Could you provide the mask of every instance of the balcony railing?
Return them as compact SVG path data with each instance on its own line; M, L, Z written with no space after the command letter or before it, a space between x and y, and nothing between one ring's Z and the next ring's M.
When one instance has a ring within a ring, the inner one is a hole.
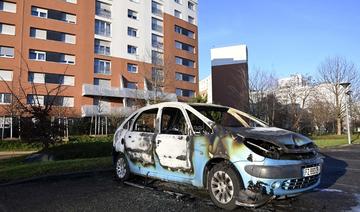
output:
M175 93L154 92L154 91L135 89L126 88L112 87L103 86L88 84L83 84L83 88L82 93L83 96L96 96L113 97L124 98L143 99L147 100L154 99L155 95L159 98L164 100L167 101L177 101L177 97Z
M96 15L106 18L111 19L111 11L103 9L101 9L97 8L96 11Z
M159 16L162 16L163 11L161 9L154 7L152 7L152 13Z
M160 32L164 31L163 30L163 26L156 24L152 24L152 30Z
M87 117L97 115L106 115L123 116L127 117L128 116L134 111L135 111L135 108L129 107L113 107L109 106L91 105L83 105L81 108L83 117Z

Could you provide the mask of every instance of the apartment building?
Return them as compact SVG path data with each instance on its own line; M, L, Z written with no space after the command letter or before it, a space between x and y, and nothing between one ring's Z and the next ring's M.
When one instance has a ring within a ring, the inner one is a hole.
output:
M0 0L0 104L11 104L11 95L4 81L14 87L19 86L19 81L29 86L33 83L41 88L35 93L41 104L52 98L46 95L45 86L52 88L60 84L67 88L58 95L55 104L62 107L72 108L75 114L85 117L100 114L115 113L125 111L134 105L138 100L147 101L156 97L171 101L185 101L194 96L198 91L198 44L197 21L197 0L42 0ZM34 103L34 91L28 90L26 100L28 104Z

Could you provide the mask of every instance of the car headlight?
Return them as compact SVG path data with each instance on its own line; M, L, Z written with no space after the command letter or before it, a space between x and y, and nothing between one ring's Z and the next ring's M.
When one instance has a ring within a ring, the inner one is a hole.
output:
M279 159L280 158L280 154L281 148L276 145L269 142L264 141L260 140L255 140L251 139L250 141L249 139L244 141L245 146L251 150L255 153L264 157L275 159Z

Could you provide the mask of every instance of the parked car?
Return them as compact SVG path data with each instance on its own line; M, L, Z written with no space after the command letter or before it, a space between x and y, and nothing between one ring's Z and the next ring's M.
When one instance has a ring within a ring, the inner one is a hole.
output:
M178 183L187 184L203 189L207 189L213 202L219 207L232 210L237 206L247 206L256 207L262 205L275 198L291 197L312 189L320 183L320 174L323 162L322 158L318 153L316 145L307 137L293 132L268 126L263 122L248 114L230 107L208 104L191 104L176 102L168 102L144 107L131 114L120 126L114 135L113 148L113 156L117 178L122 181L127 180L131 174L140 175Z

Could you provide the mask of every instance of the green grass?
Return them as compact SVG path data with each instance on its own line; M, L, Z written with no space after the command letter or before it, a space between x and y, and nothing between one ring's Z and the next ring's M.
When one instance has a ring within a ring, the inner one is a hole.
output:
M312 137L313 141L315 142L318 147L323 148L335 147L348 144L347 135L325 135L321 136L316 136ZM352 135L352 144L360 144L360 141L359 134L355 134L357 135Z
M20 157L0 160L0 183L3 183L40 176L58 174L73 172L86 171L96 170L110 168L112 167L112 162L111 157L103 157L80 159L74 159L68 160L54 161L31 163L23 163L24 156Z
M0 141L0 151L36 151L41 149L42 147L42 145L38 143L31 143L23 142L19 140L3 140L5 141Z

